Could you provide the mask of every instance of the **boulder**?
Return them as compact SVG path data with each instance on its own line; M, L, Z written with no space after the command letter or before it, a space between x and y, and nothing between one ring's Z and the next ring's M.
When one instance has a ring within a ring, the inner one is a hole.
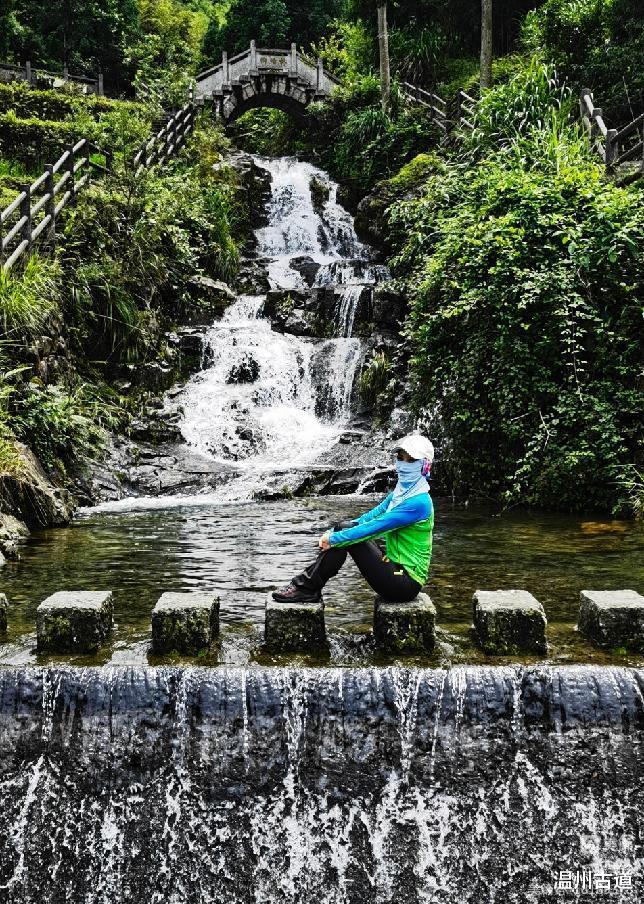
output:
M38 529L66 524L70 521L74 508L74 503L68 491L55 485L46 474L33 452L24 444L16 442L15 447L20 457L20 466L15 472L0 475L0 510L6 515L14 516L14 524L21 521L30 529Z
M233 384L252 383L256 381L259 375L260 367L256 359L251 354L246 354L242 359L231 367L226 380L227 384Z
M90 653L100 648L112 631L113 605L112 592L76 591L60 591L52 595L39 605L36 613L37 629L37 646L39 651Z
M225 282L201 275L195 275L188 280L188 287L193 304L184 313L182 318L187 325L208 322L218 317L235 301L237 296Z
M387 330L399 330L408 312L409 304L407 297L392 287L390 283L383 283L376 286L373 291L372 310L373 321L379 328Z
M300 274L305 282L309 287L313 286L317 274L321 265L308 255L302 255L291 259L289 267Z

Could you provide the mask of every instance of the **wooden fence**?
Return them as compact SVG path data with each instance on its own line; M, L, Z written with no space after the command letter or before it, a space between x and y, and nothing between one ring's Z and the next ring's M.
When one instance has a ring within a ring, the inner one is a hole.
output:
M637 117L630 123L620 130L608 128L605 123L602 109L594 106L592 92L587 88L583 88L580 97L580 112L583 125L595 150L610 170L624 173L626 168L632 168L633 175L638 175L644 172L644 114Z
M608 172L625 180L644 176L644 113L620 130L610 129L606 126L601 108L594 107L591 89L582 89L580 97L580 110L582 123L593 148L605 164ZM402 95L410 102L420 104L429 111L433 123L446 135L456 126L468 131L474 131L478 101L461 89L457 93L454 120L448 117L448 103L438 95L406 82L402 82Z
M0 214L0 266L7 273L22 256L29 256L36 241L54 242L56 233L56 220L64 208L73 202L78 194L90 181L92 170L102 174L112 168L112 156L84 138L67 149L55 164L46 166L44 173L31 184L25 184L20 193ZM135 177L139 176L143 170L155 164L162 164L179 151L194 128L198 106L191 103L174 113L166 116L160 129L139 151L133 161ZM91 159L92 154L105 156L105 165L98 164Z
M175 113L166 117L165 121L157 133L143 146L134 159L135 174L137 175L146 168L155 164L161 165L182 148L194 128L199 108L197 104L190 102Z
M85 76L77 76L69 73L67 67L63 67L62 73L56 73L37 67L32 66L31 62L27 61L24 66L17 66L12 64L0 62L0 81L8 82L15 81L23 81L30 85L52 87L58 87L70 83L78 85L87 92L102 96L104 92L103 74L99 71L96 78Z
M0 260L6 272L24 255L29 255L34 244L42 235L49 243L55 240L57 218L65 207L72 203L78 194L89 182L92 170L105 172L110 163L110 157L86 139L82 139L65 151L55 164L47 166L44 173L32 183L24 185L19 195L0 214ZM103 154L107 166L101 165L91 160L91 154Z

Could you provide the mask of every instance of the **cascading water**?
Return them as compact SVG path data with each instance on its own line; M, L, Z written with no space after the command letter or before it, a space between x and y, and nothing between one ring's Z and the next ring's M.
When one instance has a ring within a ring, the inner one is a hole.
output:
M277 333L262 315L266 296L241 296L211 328L207 338L213 364L192 379L179 400L185 412L181 427L184 437L197 451L224 463L234 462L241 474L220 490L219 495L227 499L248 499L273 471L287 467L301 468L318 457L335 442L350 419L352 390L363 352L361 341L351 337L356 307L364 287L383 278L387 270L371 262L372 252L357 239L350 214L336 202L337 186L317 167L290 158L270 159L258 158L260 165L271 172L272 186L266 226L256 231L258 257L268 260L267 271L272 287L298 290L306 285L300 272L291 266L294 258L306 255L319 267L315 285L342 285L336 320L338 339L318 340ZM311 179L326 183L329 196L321 208L314 207L311 192Z
M76 669L0 670L0 899L7 904L246 904L535 904L590 900L581 885L567 893L555 891L561 873L609 875L610 900L641 902L644 877L642 742L644 727L644 672L633 668L511 666L441 669Z

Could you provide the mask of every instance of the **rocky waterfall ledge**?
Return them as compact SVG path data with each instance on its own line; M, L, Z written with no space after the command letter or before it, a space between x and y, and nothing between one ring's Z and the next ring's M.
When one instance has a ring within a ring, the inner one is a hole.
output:
M644 878L643 809L644 670L593 666L428 669L227 669L117 668L0 670L0 893L9 904L61 902L222 902L357 902L501 902L533 904L551 900L558 871L589 869L629 877L633 889L620 892L620 901L640 901Z

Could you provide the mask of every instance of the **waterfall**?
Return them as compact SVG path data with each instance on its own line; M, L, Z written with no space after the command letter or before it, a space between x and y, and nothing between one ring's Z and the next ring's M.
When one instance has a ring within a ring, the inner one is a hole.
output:
M0 670L0 900L13 904L126 904L138 900L159 904L338 904L392 904L402 902L538 904L559 897L554 888L560 871L600 873L624 879L619 901L640 901L644 874L642 746L644 727L644 670L615 667L539 665L442 669L155 668L9 669ZM584 901L581 887L561 898Z
M211 365L193 377L177 399L184 411L181 429L186 441L199 452L224 464L234 463L241 475L217 491L227 500L249 498L274 473L288 467L301 468L314 461L335 443L351 418L352 390L364 353L362 342L352 336L356 309L365 285L372 285L386 275L386 269L372 261L372 251L358 240L350 214L337 203L337 186L318 168L291 158L258 159L259 164L271 172L271 197L267 212L267 225L256 230L258 258L266 260L269 280L276 288L307 288L301 273L290 265L294 258L308 255L319 268L315 286L337 285L340 299L336 313L336 339L312 339L276 332L262 312L266 296L241 296L210 329L206 338ZM327 185L329 196L321 209L314 207L310 185L313 177Z

